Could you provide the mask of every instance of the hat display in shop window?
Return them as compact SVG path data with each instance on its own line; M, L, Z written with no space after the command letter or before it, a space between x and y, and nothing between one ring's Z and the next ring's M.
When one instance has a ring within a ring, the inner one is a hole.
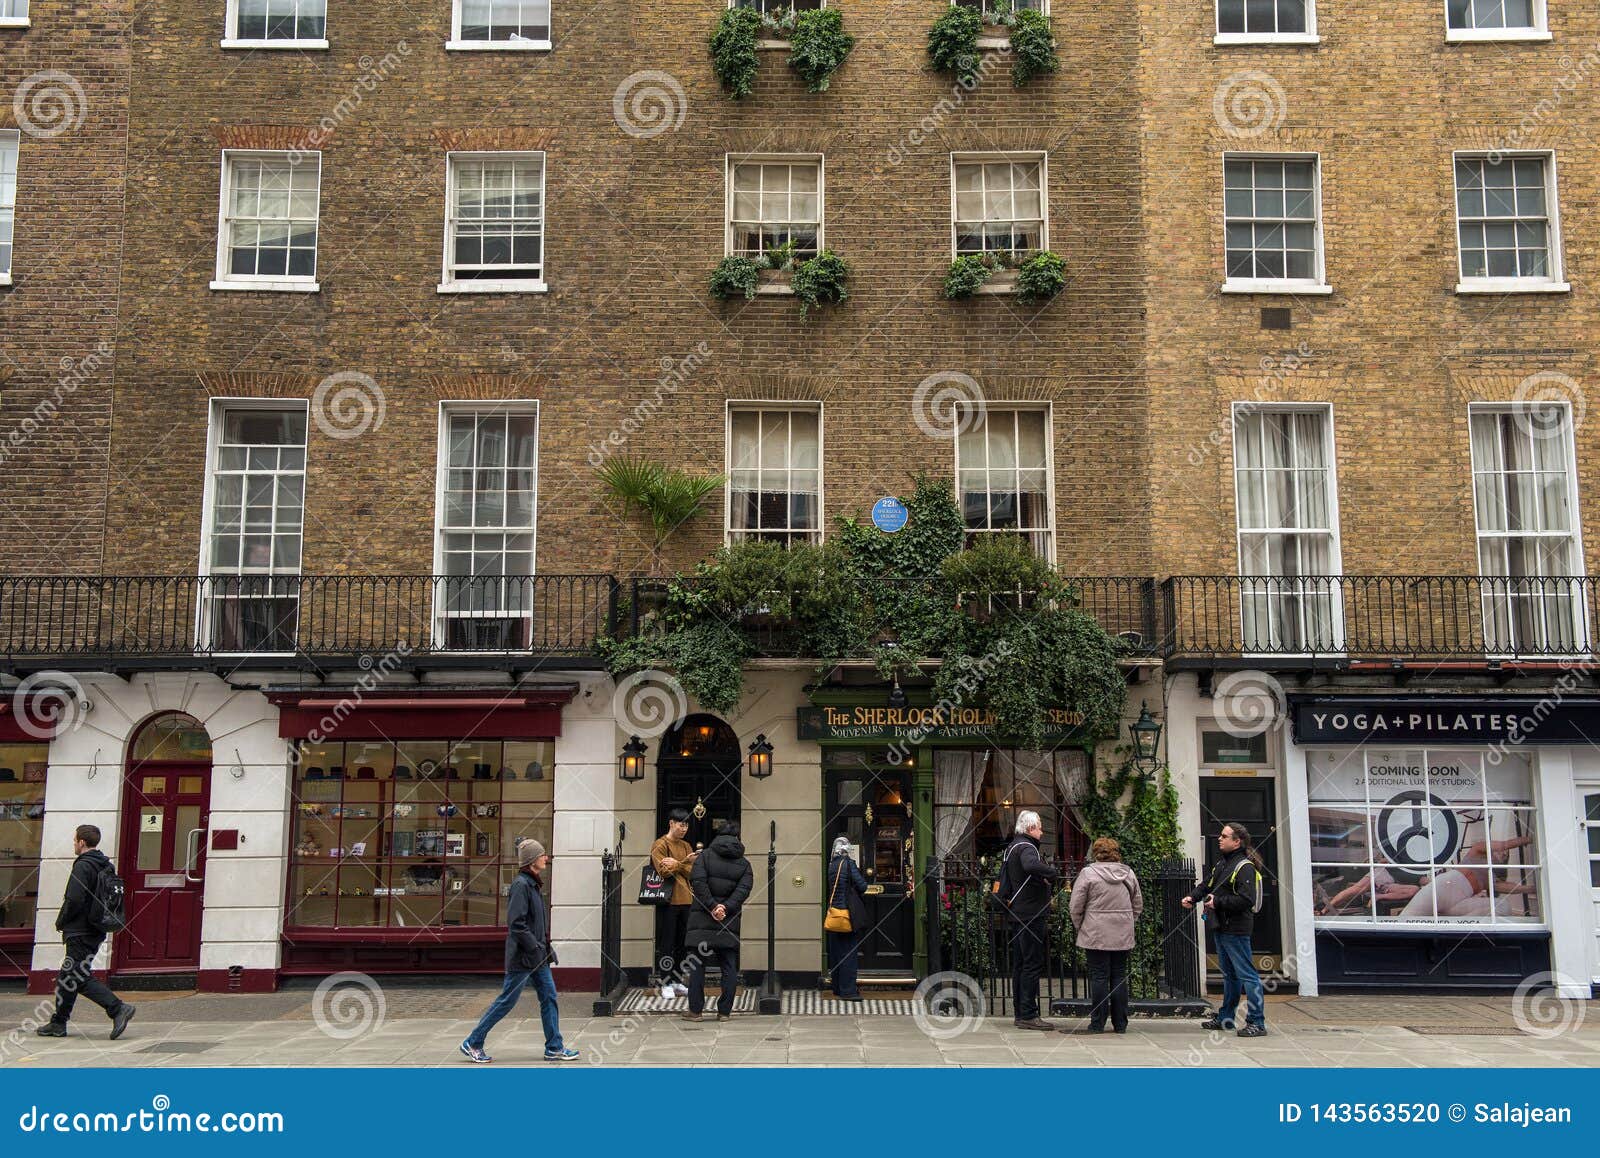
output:
M305 778L309 780L321 780L325 778L324 769L320 766L312 766L307 769Z
M528 763L525 770L525 774L524 778L528 780L542 780L544 777L543 767L541 762L536 760Z
M515 772L509 765L503 765L499 772L499 779L503 781L513 781L518 778Z
M455 765L449 765L447 768L447 779L452 780L456 780L460 779L459 771Z
M473 766L473 780L488 780L492 778L492 768L490 764L486 763L475 763Z
M376 779L376 772L374 767L370 766L362 766L357 770L356 779L361 780L372 780Z
M329 779L344 779L344 770L343 766L331 766L329 773Z
M0 768L0 782L10 782L15 781L16 777L15 771L10 768Z
M412 779L412 771L409 766L401 765L397 765L394 771L394 779L399 780L408 780Z

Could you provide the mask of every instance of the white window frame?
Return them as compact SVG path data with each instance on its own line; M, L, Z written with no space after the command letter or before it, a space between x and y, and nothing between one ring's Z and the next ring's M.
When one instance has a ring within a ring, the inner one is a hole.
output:
M1533 26L1526 28L1481 28L1461 29L1451 28L1449 24L1449 0L1446 0L1446 41L1452 43L1475 43L1505 41L1547 41L1553 39L1553 34L1549 31L1547 19L1547 0L1532 0Z
M724 487L724 545L758 537L758 533L736 538L731 523L733 486L733 422L736 413L766 412L790 414L801 412L814 413L817 421L818 462L817 477L816 528L811 543L820 544L824 541L826 524L825 505L825 435L823 402L789 402L745 399L728 399L725 408L725 450L724 477L728 480ZM791 422L789 434L791 451L789 472L793 471L793 435ZM803 541L800 534L791 532L790 542Z
M12 272L16 263L16 197L14 196L11 208L12 228L11 249L8 267L0 270L0 286L8 286L13 284ZM20 187L21 160L21 151L20 146L21 134L19 129L0 129L0 147L4 147L8 141L12 152L16 159L16 174L17 186Z
M998 413L1009 415L1024 411L1043 414L1044 424L1047 517L1045 529L1046 545L1040 557L1053 565L1056 560L1056 524L1057 516L1053 410L1053 403L997 401L983 403L985 425ZM1032 531L988 530L974 530L965 526L965 512L961 476L960 447L961 435L957 434L952 446L955 474L955 493L958 506L962 508L963 540L968 535L1031 535ZM986 481L993 468L985 466Z
M444 576L445 508L449 466L449 421L453 416L495 414L532 415L534 419L534 460L532 468L534 483L532 514L529 530L531 538L529 578L537 575L538 517L541 493L540 465L542 458L542 409L537 399L506 399L502 400L441 400L438 407L437 430L433 571L435 578ZM432 636L436 650L445 650L449 620L469 618L515 618L507 615L447 613L445 606L446 592L442 583L435 583Z
M959 256L958 249L959 241L958 232L956 167L960 164L979 164L1004 161L1014 163L1039 163L1041 226L1040 251L1050 250L1049 180L1048 151L1040 151L954 152L950 154L949 182L950 186L950 249L951 261ZM994 283L986 283L979 292L989 288Z
M316 276L283 276L235 275L230 272L229 208L232 182L232 162L237 159L264 158L288 158L294 156L294 151L280 150L224 149L221 155L220 185L215 277L208 287L213 290L317 293L321 288ZM302 156L316 158L318 180L317 195L317 260L320 264L322 241L320 217L322 165L322 153L308 152Z
M1567 507L1572 524L1566 536L1570 541L1574 566L1570 576L1545 576L1545 578L1573 578L1570 602L1571 621L1567 626L1577 646L1571 654L1584 655L1591 646L1592 624L1588 622L1587 603L1582 594L1586 568L1582 530L1582 513L1579 503L1578 463L1575 435L1575 417L1570 403L1554 400L1537 404L1558 408L1563 412L1562 435L1567 465ZM1471 427L1473 416L1481 414L1500 415L1515 414L1526 406L1515 403L1477 402L1468 404L1469 485L1474 525L1474 545L1479 577L1488 580L1482 569L1482 547L1485 537L1479 516L1477 480L1480 474L1505 475L1496 462L1492 471L1482 471L1476 459ZM1509 528L1503 532L1492 532L1486 537L1492 540L1519 538L1555 538L1550 532L1514 533ZM1493 590L1483 589L1480 595L1481 603L1497 598ZM1509 584L1502 600L1510 596ZM1508 656L1513 652L1491 652ZM1502 580L1506 576L1491 576Z
M1321 157L1319 153L1264 153L1239 151L1223 153L1222 207L1224 278L1220 293L1233 294L1327 295L1334 292L1326 277ZM1226 231L1229 220L1226 205L1226 166L1231 161L1276 161L1311 162L1313 169L1313 198L1316 216L1315 225L1315 276L1309 279L1293 278L1236 278L1227 276L1227 244Z
M203 579L217 575L231 577L298 577L304 575L306 488L302 486L302 504L300 565L293 573L275 572L215 571L212 566L215 494L219 444L223 430L223 421L227 412L245 410L304 410L307 416L304 479L309 481L309 457L312 423L308 399L213 396L208 399L208 421L204 470L199 555L197 575ZM195 642L199 651L211 651L212 613L217 602L212 585L202 585L202 598L196 600ZM253 652L228 654L291 655L295 652Z
M1005 36L980 36L977 42L977 47L981 49L993 49L1010 47L1009 29ZM1048 18L1050 14L1050 0L1039 0L1038 10ZM983 0L979 5L965 5L979 8L981 13L987 17L988 0ZM997 27L985 18L984 27ZM957 6L959 0L950 0L951 6Z
M1220 12L1221 0L1214 3L1213 44L1219 46L1252 45L1274 44L1279 45L1317 45L1321 40L1317 24L1316 0L1306 0L1306 31L1302 33L1224 33L1220 31Z
M818 173L817 194L818 200L817 249L819 253L826 249L826 168L825 155L821 153L760 153L744 154L726 153L724 169L725 202L724 213L724 257L733 256L734 223L733 214L734 197L733 172L736 165L745 164L778 163L791 164L815 160ZM792 294L794 290L785 282L764 282L757 287L757 294Z
M549 153L541 150L490 150L447 152L444 209L444 241L441 278L437 293L548 293L548 267L549 215L547 196ZM538 158L540 162L540 278L456 279L453 271L454 233L452 210L455 201L457 173L456 162L487 159L528 160Z
M0 28L19 28L24 29L31 26L31 15L13 16L0 15ZM31 3L28 10L31 14Z
M1456 150L1450 154L1450 193L1455 229L1458 281L1454 291L1458 294L1561 293L1570 292L1571 286L1565 279L1564 256L1561 237L1557 166L1555 150L1521 150L1496 153L1484 150ZM1467 278L1462 274L1461 225L1460 205L1455 163L1461 159L1485 159L1496 155L1506 162L1529 157L1541 158L1544 162L1549 249L1547 263L1550 273L1544 278L1516 277Z
M326 34L326 13L324 17L324 37L299 39L269 38L241 38L238 34L239 12L239 0L227 0L225 33L219 47L227 49L300 50L328 50L330 46Z
M791 43L788 39L771 37L758 38L756 46L759 49L786 49L791 47ZM736 0L727 0L727 6L730 10L740 6ZM829 0L820 0L819 8L825 8L829 6ZM795 12L792 0L790 0L790 10ZM753 7L760 7L753 5L747 5Z
M1247 415L1266 414L1320 413L1324 415L1325 446L1328 480L1327 508L1328 518L1330 577L1343 575L1341 522L1334 407L1332 403L1264 403L1235 401L1230 406L1229 426L1235 523L1235 547L1238 572L1241 580L1239 615L1241 645L1245 634L1244 598L1247 593L1245 581L1264 578L1290 580L1298 577L1266 575L1246 572L1244 542L1246 535L1257 536L1298 532L1303 528L1243 528L1242 522L1243 507L1239 489L1240 469L1238 434L1241 411ZM1329 649L1319 649L1316 654L1342 654L1344 648L1343 587L1335 583L1327 593L1329 622L1333 638ZM1245 654L1308 655L1312 652L1252 652L1246 649ZM1303 619L1299 628L1302 640L1309 637Z
M554 5L553 0L546 0L550 12L550 38L541 40L528 39L493 41L463 40L462 35L462 0L451 0L452 13L450 38L445 46L448 51L534 51L547 52L553 50Z

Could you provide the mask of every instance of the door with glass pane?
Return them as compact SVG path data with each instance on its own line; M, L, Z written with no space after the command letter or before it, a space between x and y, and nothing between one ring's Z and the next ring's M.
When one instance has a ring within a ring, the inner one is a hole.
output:
M524 650L531 645L534 615L533 587L537 452L537 413L533 408L501 406L447 411L444 416L443 479L438 516L441 571L435 603L437 645L446 650Z
M126 884L127 927L114 936L114 968L119 971L192 970L199 967L204 881L208 836L210 763L163 761L133 763L125 785L122 841L117 867Z
M1586 878L1589 885L1589 909L1591 916L1589 951L1591 979L1593 984L1600 984L1600 783L1579 788L1584 812L1582 822L1585 838L1583 847L1587 862Z
M851 767L832 768L827 771L823 852L824 868L835 837L842 834L851 839L852 855L869 885L865 901L870 920L860 945L860 969L869 972L910 975L915 944L913 848L910 773L900 770L869 766L863 762ZM822 901L827 901L833 878L824 880Z
M1238 408L1235 414L1235 471L1240 574L1241 645L1247 653L1305 654L1343 651L1343 597L1338 577L1336 506L1328 410L1271 410Z

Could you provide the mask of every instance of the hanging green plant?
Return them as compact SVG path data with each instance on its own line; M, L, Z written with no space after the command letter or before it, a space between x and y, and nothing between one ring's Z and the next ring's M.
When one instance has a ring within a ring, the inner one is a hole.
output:
M757 37L763 21L755 8L739 7L725 10L709 40L714 70L724 91L732 98L739 99L749 95L753 90L758 69Z
M842 12L837 8L818 8L796 12L789 38L791 47L789 63L806 83L807 90L814 93L827 90L833 74L843 63L855 45L855 38L844 30Z
M1049 250L1044 250L1032 256L1019 266L1016 284L1017 293L1023 301L1043 301L1055 297L1065 287L1065 264L1063 259Z
M1037 10L1022 9L1015 12L1010 38L1011 51L1013 56L1012 79L1015 87L1022 88L1033 76L1058 71L1059 61L1056 52L1056 43L1051 30L1049 18Z
M950 264L943 286L945 297L951 301L973 297L1000 267L998 261L987 255L968 254L959 256Z
M952 74L959 82L970 86L978 76L979 55L978 42L981 33L982 19L977 9L966 5L952 4L943 11L929 30L927 41L927 52L931 66L936 70Z
M806 320L809 310L820 304L836 304L844 302L849 296L847 284L852 272L847 262L830 250L823 250L811 259L795 264L789 284L800 301L802 320Z
M731 256L723 259L712 273L710 280L710 292L714 297L728 299L741 296L748 300L755 298L760 278L761 265L749 257Z

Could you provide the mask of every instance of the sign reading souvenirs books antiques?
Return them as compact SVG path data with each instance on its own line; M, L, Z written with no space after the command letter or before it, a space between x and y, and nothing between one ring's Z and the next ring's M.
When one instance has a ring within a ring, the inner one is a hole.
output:
M1502 743L1565 744L1600 742L1600 700L1549 695L1541 697L1505 698L1467 697L1391 698L1341 697L1291 697L1294 737L1298 743L1377 744L1432 742L1482 744Z
M893 707L867 705L803 706L797 710L798 739L820 741L908 741L913 743L963 740L987 742L1005 741L995 733L996 716L991 709L980 706L952 707L948 705ZM1081 713L1065 708L1048 708L1043 738L1048 743L1080 740Z

